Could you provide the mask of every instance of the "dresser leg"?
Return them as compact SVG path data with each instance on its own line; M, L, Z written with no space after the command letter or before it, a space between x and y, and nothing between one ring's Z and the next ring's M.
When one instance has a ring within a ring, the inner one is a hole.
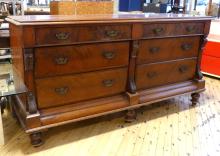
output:
M43 143L42 136L42 132L38 132L30 134L31 144L35 147L41 146Z
M192 100L191 98L192 106L195 106L198 102L200 95L199 93L193 93L192 95L191 93Z
M132 109L130 110L128 110L125 117L125 122L132 122L136 120L137 115L136 110Z

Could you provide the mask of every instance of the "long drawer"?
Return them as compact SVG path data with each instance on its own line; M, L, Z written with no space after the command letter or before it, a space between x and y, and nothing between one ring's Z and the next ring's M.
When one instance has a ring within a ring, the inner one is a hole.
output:
M53 27L44 27L36 28L35 34L36 36L36 41L37 45L58 44L67 44L80 42L99 41L110 41L115 40L130 39L131 37L131 25L127 24L121 24L119 25L98 25L78 26L73 26Z
M145 38L164 37L171 37L183 35L203 34L204 28L204 23L196 22L184 22L180 23L158 23L138 24L140 25L136 26L136 29L134 33L136 38Z
M188 58L193 57L197 57L199 48L200 37L198 36L196 37L192 37L172 38L156 39L148 40L144 40L140 41L140 47L138 55L137 62L139 64L156 62L161 61L166 61L170 60Z
M37 79L35 82L36 84L38 108L44 108L62 105L75 102L97 98L101 97L108 96L125 92L126 87L127 75L127 68L119 68L117 69L109 70L79 74L72 75L66 76L61 76L49 78L41 79Z
M189 80L193 78L195 74L196 66L196 58L191 58L193 59L177 60L168 62L156 63L139 65L137 66L135 78L136 84L138 89L150 88L162 85L164 85L179 82Z
M57 75L75 73L91 71L108 68L117 67L127 66L129 57L129 42L120 42L118 43L112 43L92 44L80 45L56 47L37 48L35 51L35 57L36 61L35 70L35 76L38 77L52 76Z

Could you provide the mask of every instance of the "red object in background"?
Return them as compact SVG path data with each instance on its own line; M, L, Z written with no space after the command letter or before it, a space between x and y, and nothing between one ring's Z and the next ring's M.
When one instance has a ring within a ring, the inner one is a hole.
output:
M202 60L201 69L203 73L212 75L218 77L220 77L220 36L219 34L210 34L208 37L208 41L206 45L203 53ZM220 22L216 22L214 23L219 25L220 28ZM212 30L214 33L217 31L213 31L211 27L211 32Z

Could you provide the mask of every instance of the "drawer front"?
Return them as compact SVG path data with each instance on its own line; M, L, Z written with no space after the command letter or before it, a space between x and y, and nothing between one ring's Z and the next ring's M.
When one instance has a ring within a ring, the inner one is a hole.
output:
M35 81L36 85L37 94L38 108L44 108L62 105L75 102L92 99L101 97L108 96L125 92L126 86L127 72L127 68L118 68L118 69L102 71L79 74L67 76L62 76L42 79L38 79Z
M67 44L80 42L99 41L108 41L115 40L130 39L131 37L131 26L127 24L128 25L101 25L95 26L97 25L85 26L73 26L59 27L41 28L37 28L36 31L36 41L38 45L51 44Z
M154 87L162 85L166 85L166 84L179 82L189 80L193 78L195 74L196 66L196 59L186 59L188 60L175 61L163 63L154 64L140 65L137 67L136 72L136 81L137 89L151 88Z
M200 34L204 34L203 33L204 24L202 23L160 23L156 24L145 24L142 26L143 30L142 37L144 38L161 37L175 36L182 35Z
M185 37L181 38L172 38L158 39L146 40L142 40L140 43L140 47L138 55L137 62L139 64L145 63L149 63L161 61L166 61L171 60L184 58L197 57L199 48L200 38L201 37Z
M84 72L101 69L108 68L126 66L128 65L129 53L129 42L120 42L118 43L111 43L95 44L81 45L67 46L57 47L37 48L35 51L35 57L36 61L35 70L35 76L38 77L50 76L57 75L75 73Z

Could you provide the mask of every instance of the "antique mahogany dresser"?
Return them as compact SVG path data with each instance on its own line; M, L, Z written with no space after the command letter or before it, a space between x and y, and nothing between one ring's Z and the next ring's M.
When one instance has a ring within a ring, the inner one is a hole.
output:
M204 16L195 16L175 14L141 14L135 15L127 14L119 15L65 16L18 16L8 17L7 21L10 23L11 46L13 50L13 60L14 80L15 88L19 89L20 86L26 86L26 93L17 95L13 95L13 109L16 115L26 132L30 134L31 141L34 146L38 146L42 144L41 134L44 129L68 123L126 110L126 121L131 121L135 119L136 114L135 109L141 106L146 105L167 99L179 95L190 93L192 97L192 104L195 105L199 98L199 93L205 89L205 84L200 71L201 54L203 50L209 30L211 18Z

